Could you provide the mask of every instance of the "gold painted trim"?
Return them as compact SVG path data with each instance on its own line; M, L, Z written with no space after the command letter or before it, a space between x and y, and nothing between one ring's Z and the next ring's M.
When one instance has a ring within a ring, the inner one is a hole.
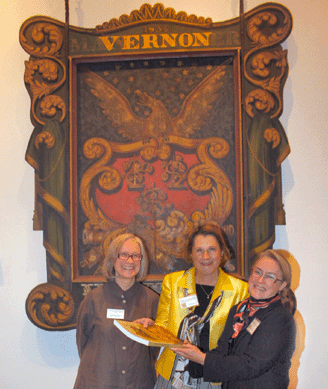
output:
M250 253L249 257L252 258L252 257L257 255L261 252L266 250L267 249L271 248L275 240L275 236L274 235L270 237L270 238L260 245L254 248L250 251Z
M126 27L133 27L145 23L156 22L177 23L181 25L193 26L211 28L212 26L212 18L197 17L196 15L187 15L187 13L182 11L177 13L173 8L165 8L163 4L158 3L153 6L149 4L143 4L139 10L135 10L130 13L130 15L123 15L118 18L120 19L114 18L109 21L97 26L96 25L95 33L105 33L114 31Z
M50 244L45 240L44 239L43 244L45 248L55 261L66 271L68 270L68 266L65 260ZM61 279L61 281L64 281L64 279ZM62 277L61 274L60 277ZM54 272L56 273L55 270Z
M275 177L268 187L264 192L262 192L261 196L256 199L250 206L248 212L248 218L250 219L256 210L268 201L272 195L276 185Z
M68 214L62 203L56 198L46 191L44 189L40 184L38 187L38 193L47 204L48 204L60 214L63 218L66 224L69 224L69 219Z

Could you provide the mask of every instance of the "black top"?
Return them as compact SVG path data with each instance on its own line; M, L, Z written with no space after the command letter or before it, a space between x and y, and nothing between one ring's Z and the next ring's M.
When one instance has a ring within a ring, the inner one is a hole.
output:
M208 306L211 299L212 292L214 291L214 286L196 284L196 292L199 304L195 309L194 313L201 317L203 316ZM209 350L209 338L210 326L208 321L204 326L200 334L200 349L205 352Z
M246 325L232 343L233 327L233 319L236 312L237 305L231 309L223 332L218 342L217 348L206 353L205 363L203 367L203 376L205 381L214 382L223 382L223 389L287 389L289 384L289 375L290 361L295 348L295 336L296 332L294 320L291 313L283 306L280 300L270 304L267 308L259 309L251 318L250 326L255 319L259 320L259 324L252 333Z

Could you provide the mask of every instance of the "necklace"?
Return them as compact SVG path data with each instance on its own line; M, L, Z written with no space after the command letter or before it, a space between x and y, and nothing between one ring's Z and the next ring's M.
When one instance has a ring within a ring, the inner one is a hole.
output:
M214 286L211 292L209 293L207 293L201 284L199 284L204 293L206 294L208 300L212 294L214 290Z

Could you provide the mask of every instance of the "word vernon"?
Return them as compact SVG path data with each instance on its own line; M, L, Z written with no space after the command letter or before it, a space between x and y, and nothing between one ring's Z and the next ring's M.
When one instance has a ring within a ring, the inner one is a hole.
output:
M212 32L203 33L161 34L145 34L137 35L115 36L104 36L98 37L105 46L108 51L111 51L116 48L123 50L155 49L160 49L182 47L184 48L189 47L196 47L209 46L209 38Z

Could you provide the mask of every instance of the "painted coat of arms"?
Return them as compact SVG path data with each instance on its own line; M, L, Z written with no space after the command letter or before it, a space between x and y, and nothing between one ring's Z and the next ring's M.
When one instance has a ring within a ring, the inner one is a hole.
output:
M31 291L26 302L26 311L31 321L39 327L49 330L64 330L74 328L77 309L85 293L103 281L101 270L107 247L116 236L124 232L132 232L143 238L150 257L149 283L159 283L165 273L190 267L186 260L186 243L192 228L209 221L215 221L224 228L236 252L227 269L243 277L247 276L252 259L256 253L273 245L275 225L284 223L284 212L281 197L280 165L290 151L286 135L279 121L282 110L282 91L288 73L287 52L280 47L291 31L292 21L289 11L280 4L267 3L233 20L213 24L211 19L175 11L160 4L144 4L140 9L91 29L73 27L48 17L36 16L24 21L20 31L20 43L31 56L27 62L24 79L31 98L31 116L34 129L27 150L26 159L35 169L36 192L34 228L43 230L47 261L48 280Z

